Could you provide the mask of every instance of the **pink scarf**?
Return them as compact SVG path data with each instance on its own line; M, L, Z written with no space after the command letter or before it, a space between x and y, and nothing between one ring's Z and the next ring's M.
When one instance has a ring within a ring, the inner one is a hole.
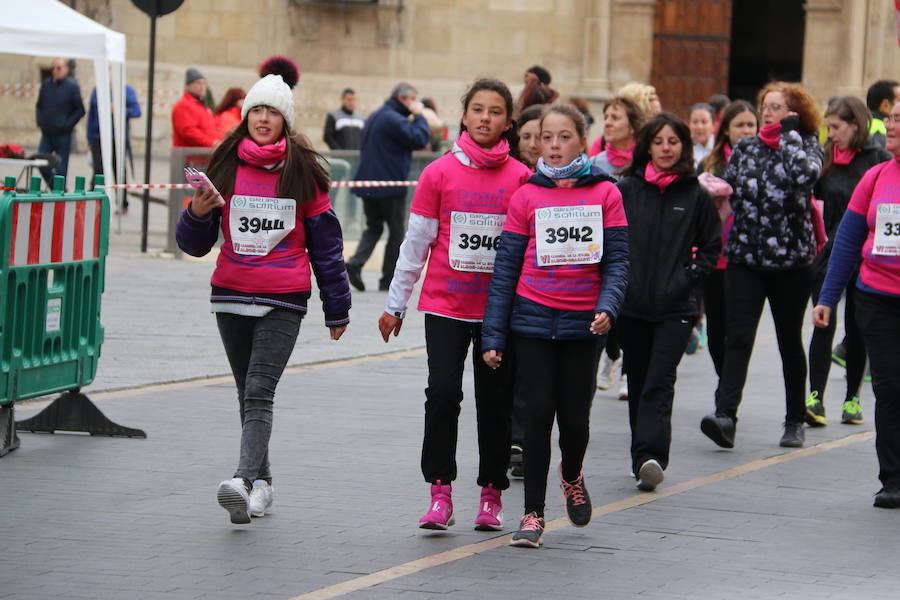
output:
M286 138L282 137L279 141L268 145L260 146L248 136L240 140L237 150L238 158L253 166L262 168L271 169L286 158Z
M612 144L607 144L605 151L607 159L614 167L620 168L632 162L633 158L633 150L635 146L635 142L633 140L627 149L623 150L616 149Z
M725 164L727 164L730 160L731 155L733 151L733 150L730 144L726 143L723 147L724 156Z
M780 145L781 124L780 122L776 122L761 128L758 135L761 140L768 146L774 150L778 150Z
M833 150L833 164L840 165L849 165L852 160L859 151L849 148L845 150L840 150L837 145L834 145Z
M456 142L476 168L495 168L505 163L509 157L510 147L508 142L505 138L501 138L497 144L489 149L485 149L475 143L467 131L463 131Z
M652 162L648 162L644 173L644 177L647 182L655 185L659 188L661 192L664 192L669 185L678 179L680 175L668 172L658 172L653 166Z

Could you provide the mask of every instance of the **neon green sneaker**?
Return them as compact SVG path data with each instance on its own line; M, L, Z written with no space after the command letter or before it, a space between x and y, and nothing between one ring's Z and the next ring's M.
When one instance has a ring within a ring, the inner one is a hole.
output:
M858 397L853 397L852 399L844 402L842 406L842 417L841 422L845 424L852 424L857 425L863 423L863 414L861 405Z
M810 394L805 403L806 411L806 422L811 427L822 427L827 424L825 415L825 411L823 403L819 398L819 391L813 391Z

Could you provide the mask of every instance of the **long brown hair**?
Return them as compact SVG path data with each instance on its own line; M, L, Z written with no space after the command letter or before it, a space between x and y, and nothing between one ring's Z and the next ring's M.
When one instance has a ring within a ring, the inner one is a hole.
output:
M217 106L213 111L216 116L227 110L237 105L238 101L246 97L246 93L241 87L233 87L228 89Z
M850 138L848 148L857 151L861 149L869 137L868 124L872 117L866 105L858 98L851 96L842 96L829 103L825 113L824 117L835 116L846 123L857 126L857 132ZM829 138L824 148L824 157L822 175L828 175L833 168L834 144Z
M323 157L314 150L306 137L290 130L285 121L284 134L287 139L287 149L284 164L278 177L277 194L282 197L292 198L301 204L314 200L318 193L327 193L330 189L330 182L328 174L320 161L324 161ZM245 137L249 137L248 122L246 116L241 122L221 143L213 152L207 172L208 176L224 198L233 195L237 167L240 161L237 154L238 143Z
M731 121L744 112L749 112L755 116L758 133L760 120L758 113L749 102L742 100L737 100L730 103L724 108L712 152L700 163L703 171L715 174L724 170L726 165L725 154L725 147L731 143L728 132Z

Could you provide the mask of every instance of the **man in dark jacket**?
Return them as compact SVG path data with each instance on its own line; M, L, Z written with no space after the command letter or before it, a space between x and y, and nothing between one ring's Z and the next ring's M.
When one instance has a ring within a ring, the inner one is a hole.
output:
M56 169L42 168L41 173L48 185L52 185L54 175L66 176L68 163L72 142L72 132L77 123L86 114L78 83L69 74L69 67L63 58L53 60L51 77L44 80L41 85L36 106L36 122L42 133L39 145L39 153L55 153L60 157Z
M404 181L409 173L412 151L426 146L430 139L430 130L422 113L423 105L417 101L417 90L407 83L400 83L395 86L389 99L366 120L363 132L360 162L355 175L355 180L375 180ZM371 254L387 223L389 232L379 286L382 291L389 290L404 233L406 187L375 187L371 188L354 188L354 193L362 198L366 225L354 255L346 263L349 280L357 290L364 291L365 287L361 277L361 269Z
M900 83L894 80L878 80L867 89L866 104L872 114L869 131L871 137L883 148L886 142L886 129L883 122L888 116L893 105L900 100Z
M353 89L347 88L342 93L340 107L328 113L325 124L323 138L331 150L360 150L364 121L362 113L356 110L356 95Z

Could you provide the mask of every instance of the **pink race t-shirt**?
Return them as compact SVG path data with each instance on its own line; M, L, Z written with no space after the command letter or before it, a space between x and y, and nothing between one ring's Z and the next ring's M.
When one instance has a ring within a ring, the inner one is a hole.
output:
M311 290L311 268L306 246L304 219L321 214L332 208L328 193L319 192L313 201L303 204L297 202L294 229L267 254L260 256L238 254L233 248L230 227L230 213L233 196L278 197L276 190L280 171L270 172L247 165L238 165L234 188L234 195L226 199L225 205L222 209L221 223L224 239L211 280L213 285L248 293L286 293Z
M456 228L467 217L470 222L477 222L476 214L505 215L511 196L533 173L517 160L510 158L497 168L480 169L463 165L453 154L447 154L427 166L419 178L411 209L413 213L439 221L437 238L431 247L426 274L418 306L420 311L465 320L478 321L483 319L492 272L461 270L468 267L455 257L452 266L450 253L451 233L456 218ZM456 246L464 244L470 248L478 229L456 229L469 233L457 234ZM478 246L483 247L483 237L479 235ZM493 250L493 235L490 244Z
M572 188L548 188L530 183L520 188L511 199L506 222L505 230L529 237L516 293L530 300L549 307L565 310L583 311L594 310L600 293L602 281L600 263L547 266L539 266L538 262L535 223L536 211L556 207L601 206L603 228L628 226L620 192L612 182L604 181L594 185ZM546 239L556 239L546 229L538 233ZM579 233L585 229L579 227Z
M885 163L877 165L867 171L855 189L847 209L865 216L869 230L862 249L862 263L860 267L860 278L865 285L877 290L900 296L900 255L890 253L898 251L896 245L900 243L900 211L900 164L894 159ZM876 247L877 242L880 246L884 241L889 242L882 248ZM884 235L889 226L890 234ZM884 214L879 218L879 210Z

